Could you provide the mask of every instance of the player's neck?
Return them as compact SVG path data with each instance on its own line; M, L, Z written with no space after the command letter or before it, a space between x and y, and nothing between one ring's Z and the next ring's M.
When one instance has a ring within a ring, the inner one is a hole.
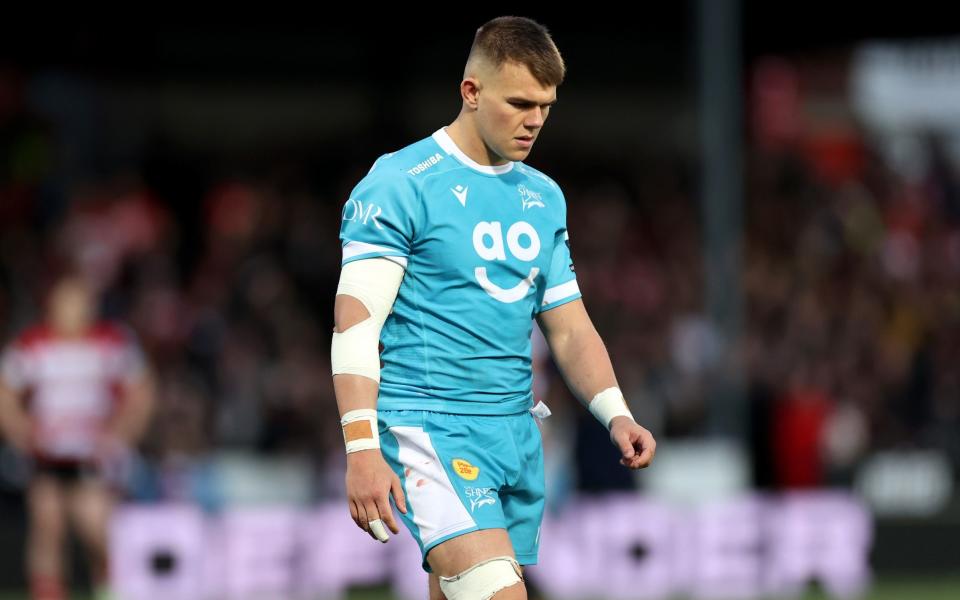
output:
M88 336L91 329L92 325L88 323L59 323L52 319L47 319L46 325L55 338L68 341L82 339Z
M446 132L459 149L471 159L480 165L489 166L503 166L510 162L491 153L472 124L465 122L461 116L445 128Z

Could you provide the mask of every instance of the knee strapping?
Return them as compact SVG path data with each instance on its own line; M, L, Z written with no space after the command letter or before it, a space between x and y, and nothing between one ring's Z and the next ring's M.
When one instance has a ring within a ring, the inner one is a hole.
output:
M499 556L482 561L458 574L451 577L439 577L440 586L447 600L489 600L494 594L507 587L523 581L522 572L517 561L512 556Z

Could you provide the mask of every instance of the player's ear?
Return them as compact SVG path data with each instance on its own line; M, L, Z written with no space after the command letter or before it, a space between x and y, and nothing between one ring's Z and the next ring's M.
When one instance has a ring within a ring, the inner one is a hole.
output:
M475 110L477 108L479 92L481 88L478 80L473 77L466 77L461 83L460 87L462 99L470 108Z

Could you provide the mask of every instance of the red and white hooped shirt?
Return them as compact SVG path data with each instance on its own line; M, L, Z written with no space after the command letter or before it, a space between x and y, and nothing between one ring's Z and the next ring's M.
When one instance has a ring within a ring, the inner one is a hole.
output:
M121 386L134 381L143 375L145 364L143 354L132 331L120 324L100 321L81 336L70 338L58 336L47 324L34 326L22 332L6 349L0 359L0 374L6 385L14 391L27 393L29 412L32 418L34 454L39 458L57 461L86 461L94 459L100 434L118 407Z

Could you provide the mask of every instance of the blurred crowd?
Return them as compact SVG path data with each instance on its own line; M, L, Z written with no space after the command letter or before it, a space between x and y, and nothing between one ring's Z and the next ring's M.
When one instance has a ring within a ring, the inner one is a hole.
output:
M702 225L694 160L670 156L638 158L596 172L544 147L529 162L555 178L566 191L572 254L585 303L612 356L620 382L637 416L658 436L668 440L709 435L708 404L712 384L725 373L740 371L746 384L756 484L763 487L790 488L849 483L854 468L874 449L939 447L960 467L960 379L960 290L960 176L932 136L924 172L908 176L891 169L867 134L857 131L835 166L835 148L754 146L748 151L741 282L744 298L744 335L729 348L706 317ZM143 451L157 464L194 460L222 447L309 457L322 468L342 461L342 441L329 368L329 345L340 256L339 213L351 189L378 156L398 147L370 148L366 159L334 168L309 155L266 157L237 166L186 167L175 146L159 145L141 160L64 175L60 131L25 102L16 77L8 73L0 86L0 339L5 343L41 316L44 291L67 266L80 268L101 291L104 315L132 325L158 376L157 413ZM558 413L575 414L581 486L586 489L631 485L617 472L588 467L605 435L573 402L555 369L541 360L537 389Z

